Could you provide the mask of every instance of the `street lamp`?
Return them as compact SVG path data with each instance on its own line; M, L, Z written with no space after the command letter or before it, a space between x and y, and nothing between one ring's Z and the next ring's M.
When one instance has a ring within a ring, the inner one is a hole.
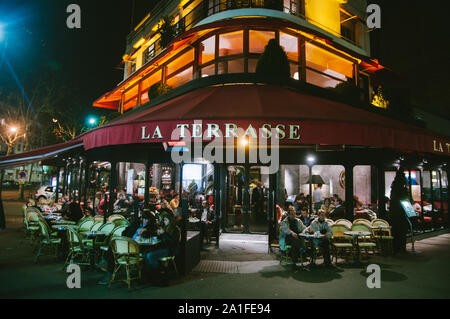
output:
M310 213L312 213L312 202L313 198L312 189L312 166L315 164L316 160L315 156L311 155L308 155L306 159L307 163L308 163L309 173L309 192L311 200L310 201L309 205Z
M15 134L17 131L17 127L13 126L9 128L10 133Z

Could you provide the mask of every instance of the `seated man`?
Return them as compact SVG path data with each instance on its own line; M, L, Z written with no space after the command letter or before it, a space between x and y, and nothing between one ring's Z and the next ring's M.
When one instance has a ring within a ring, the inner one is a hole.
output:
M319 238L313 238L313 244L315 248L321 247L323 252L325 267L332 267L330 257L330 240L332 236L332 230L328 223L325 220L326 216L324 211L319 211L318 218L314 220L311 224L306 230L307 233L314 234L319 233L325 237Z
M63 208L62 212L62 216L64 219L72 221L77 222L82 218L83 218L83 213L79 204L74 202L70 202L67 206Z
M299 236L306 228L300 220L296 218L296 212L294 206L289 206L288 211L288 217L284 219L281 223L280 243L280 247L282 251L286 244L291 245L291 254L293 265L294 270L298 269L297 268L296 263L297 263L299 254L301 249L305 250L305 246L304 239Z
M342 204L342 200L339 198L334 197L333 200L334 209L329 213L329 218L333 220L334 221L344 218L344 208Z
M310 225L313 220L310 215L309 213L309 209L306 207L302 207L301 212L301 214L299 218L302 223L307 227L310 226Z
M175 219L172 213L166 213L161 213L160 218L161 222L158 226L157 233L157 237L161 242L156 250L153 250L145 254L145 260L148 267L152 270L157 270L159 265L158 261L161 258L170 256L174 256L177 254L179 246L179 240L180 236L179 229L176 225Z
M206 200L202 201L202 206L200 218L200 239L201 249L203 249L203 243L205 238L209 241L208 235L208 231L209 227L213 226L213 225L215 221L215 215L213 211Z

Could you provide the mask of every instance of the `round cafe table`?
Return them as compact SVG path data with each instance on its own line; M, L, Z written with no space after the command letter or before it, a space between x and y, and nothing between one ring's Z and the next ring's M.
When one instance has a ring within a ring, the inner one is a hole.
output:
M359 265L361 264L360 260L360 256L359 239L361 237L366 237L371 235L371 233L370 232L360 231L347 231L343 233L354 238L355 238L357 249L357 265Z
M153 238L141 238L143 237L134 240L138 243L141 253L145 254L146 252L156 250L159 245L162 241L158 239L154 240Z

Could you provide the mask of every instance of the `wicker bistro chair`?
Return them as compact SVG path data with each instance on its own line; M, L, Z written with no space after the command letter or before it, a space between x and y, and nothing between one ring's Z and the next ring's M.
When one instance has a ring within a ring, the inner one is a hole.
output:
M350 229L351 229L352 225L352 222L348 221L350 220L343 219L339 219L335 221L335 225L344 225Z
M92 246L93 246L94 252L94 257L97 259L101 257L103 258L106 251L108 251L110 240L112 236L111 235L113 231L116 227L114 223L110 222L110 223L103 224L103 225L99 227L98 232L102 232L105 236L97 237L94 238Z
M390 226L388 222L382 219L376 219L371 222L372 226Z
M115 224L116 227L124 225L127 226L131 225L129 224L131 223L127 220L123 218L118 218L111 221L111 222Z
M290 255L292 247L291 245L285 245L286 250L280 250L281 253L280 258L280 264L285 263L291 263L291 259Z
M54 251L54 255L56 259L58 256L58 249L61 243L61 239L59 238L52 238L50 235L50 231L47 224L46 223L42 221L38 221L38 224L40 228L41 232L39 240L39 249L34 261L35 264L37 264L40 256L41 256L41 254L45 248L49 248Z
M69 247L69 252L66 259L63 269L64 270L67 265L75 263L79 265L91 265L90 259L90 255L92 251L92 246L87 242L82 239L78 233L74 228L69 226L67 229L67 236Z
M95 221L90 230L91 232L96 231L98 231L100 227L104 224L103 221Z
M341 224L337 224L330 226L333 232L333 236L331 239L331 243L332 253L335 258L336 264L338 257L343 257L347 264L349 260L349 257L353 256L353 251L354 245L351 237L344 234L345 231L350 231L350 228L345 225Z
M123 215L119 214L113 214L109 216L107 220L107 222L112 222L117 219L126 219Z
M93 218L89 217L88 218L84 218L78 225L77 230L80 234L85 233L91 231L91 229L93 226L95 222Z
M369 220L365 219L356 219L353 221L353 225L358 224L364 224L368 226L369 226L369 229L372 225L372 224Z
M330 227L336 223L334 221L330 219L326 219L326 221L329 225Z
M385 254L393 254L393 243L394 237L392 236L391 229L389 228L381 228L377 229L376 227L380 226L389 227L389 223L386 221L382 219L377 219L372 221L372 229L373 235L375 239L378 242L381 253Z
M353 224L351 230L353 231L357 231L368 232L372 235L368 236L359 238L358 243L359 247L356 248L360 250L361 256L362 254L362 250L364 250L366 256L370 255L369 254L369 251L372 251L374 255L375 253L378 248L376 240L374 239L372 230L371 226L369 226L363 223L356 223L358 224Z
M120 225L113 229L113 230L110 234L110 238L121 237L123 232L128 226L126 225Z
M30 222L26 206L24 204L23 209L24 218L25 232L25 238L30 239L31 242L34 242L36 238L40 231L40 226L36 223L38 222Z
M159 259L159 263L161 264L166 272L171 264L176 274L179 275L175 260L175 256L166 256L168 257L163 257ZM178 232L178 243L182 242L181 241L181 230L177 225L176 228Z
M131 288L131 281L136 279L140 280L142 276L143 260L140 254L139 245L132 239L125 237L114 237L111 241L111 245L114 257L115 265L114 271L112 275L111 279L109 283L109 287L111 287L111 284L116 281L124 281L127 283L129 291ZM121 279L117 280L116 278L120 269L125 268L126 272L126 279ZM132 276L132 271L136 269L138 273L137 276Z

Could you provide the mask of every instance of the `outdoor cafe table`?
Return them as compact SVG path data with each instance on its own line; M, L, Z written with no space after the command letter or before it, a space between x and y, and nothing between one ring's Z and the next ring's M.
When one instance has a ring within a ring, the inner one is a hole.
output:
M357 252L357 265L360 265L360 254L359 241L359 237L366 237L371 235L371 233L370 232L358 231L345 231L344 234L355 238L356 240Z
M300 233L299 236L305 239L309 243L312 250L312 255L310 261L310 265L311 265L315 264L316 256L316 250L314 246L313 240L316 239L322 239L326 236L322 234L321 233L320 236L313 235L315 234Z
M143 238L141 237L134 240L137 242L141 250L146 251L148 251L156 249L157 247L162 241L156 238Z

